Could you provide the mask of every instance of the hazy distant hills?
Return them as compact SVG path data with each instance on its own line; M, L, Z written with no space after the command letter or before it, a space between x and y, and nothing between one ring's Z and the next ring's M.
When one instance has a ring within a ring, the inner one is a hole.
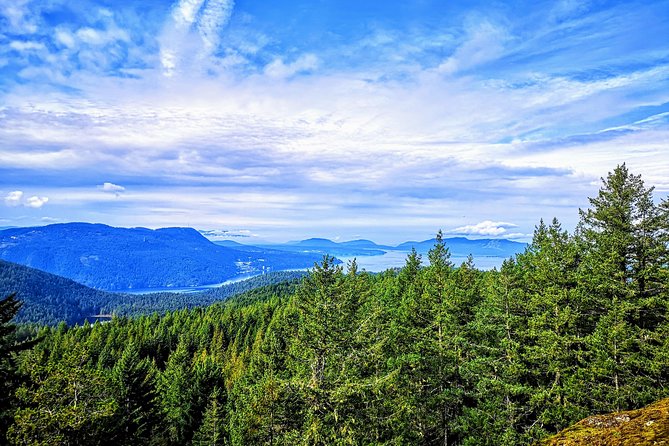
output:
M335 242L331 240L322 238L312 238L304 240L275 245L259 245L266 248L271 248L296 253L313 253L322 255L327 254L336 257L371 256L382 255L388 247L378 245L368 240L357 240L346 242Z
M455 237L453 238L445 238L444 240L452 256L463 257L467 256L471 254L475 257L483 256L488 257L510 257L518 253L523 252L527 244L504 239L469 239L462 237ZM425 240L426 241L417 242L411 241L402 243L393 249L404 250L410 250L414 247L418 253L425 253L431 249L435 243L435 239Z
M142 288L189 287L223 282L243 274L250 274L288 269L308 268L321 258L320 254L296 252L286 256L286 252L263 248L242 247L238 249L212 243L192 228L168 228L153 230L142 228L117 228L99 224L77 223L67 223L28 228L13 228L0 231L0 258L72 279L82 284L105 290L125 290Z
M304 253L327 254L337 257L372 256L382 255L388 252L396 251L407 252L414 248L421 254L427 253L435 244L435 238L422 241L408 241L395 246L380 245L368 240L363 239L344 242L337 242L323 238L311 238L305 240L289 242L284 244L268 245L261 245L261 247L297 253ZM462 237L444 238L446 245L449 249L452 256L457 257L465 257L471 254L475 257L494 257L507 258L524 251L527 244L503 239L469 239ZM246 249L252 247L231 241L215 242L223 246L234 247L238 249Z

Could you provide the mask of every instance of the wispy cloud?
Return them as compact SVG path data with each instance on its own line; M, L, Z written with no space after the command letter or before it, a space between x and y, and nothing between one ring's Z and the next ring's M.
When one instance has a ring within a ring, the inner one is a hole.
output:
M441 73L449 74L451 75L461 71L473 68L479 65L499 58L503 53L505 49L505 45L511 40L511 36L503 26L494 24L488 21L483 21L472 24L467 31L465 38L461 45L457 47L453 54L440 64L437 69Z
M203 40L204 46L204 57L211 55L217 48L219 44L221 30L229 21L234 8L234 0L208 0L202 11L199 19L197 23L198 30Z
M286 64L281 58L277 58L265 66L264 73L271 78L287 78L301 72L312 71L318 67L319 63L318 57L313 54L302 55L292 62Z
M210 59L217 51L220 41L220 34L229 21L234 8L234 0L180 0L173 5L170 19L165 23L160 40L160 57L164 76L172 77L187 64L189 72L202 66L210 66Z

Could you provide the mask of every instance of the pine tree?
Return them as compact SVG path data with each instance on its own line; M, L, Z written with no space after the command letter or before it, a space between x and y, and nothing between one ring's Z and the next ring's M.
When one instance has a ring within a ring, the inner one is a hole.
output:
M194 436L192 446L222 446L226 444L225 415L225 408L222 402L222 393L220 388L215 387L212 391L209 397L209 402L203 416L201 424Z
M660 381L666 383L666 378L658 377L640 352L658 349L653 342L655 333L666 318L667 307L665 297L666 281L663 275L667 246L662 240L664 218L662 210L653 203L652 188L646 189L640 176L631 174L623 163L607 176L596 198L590 198L590 209L580 211L581 219L578 230L586 251L580 268L581 284L590 299L590 312L596 316L596 326L588 341L590 348L589 377L596 403L594 409L602 411L620 410L645 404L658 395L643 390L655 388Z
M144 444L148 443L152 435L152 426L157 425L157 396L155 380L155 366L146 358L140 358L139 349L135 343L131 341L126 347L118 360L113 367L111 375L114 386L116 399L119 406L118 417L119 424L117 441L122 445Z
M484 298L476 309L474 319L470 324L472 351L469 359L461 371L466 384L468 402L465 406L459 424L464 444L473 445L523 444L530 442L526 435L527 427L532 424L528 407L532 390L527 381L528 371L522 359L526 333L525 303L519 292L519 270L514 260L510 259L504 262L501 269L487 274L483 289Z
M33 346L36 341L31 341L17 342L16 337L16 326L11 322L23 304L16 299L14 293L0 300L0 441L4 440L4 436L12 419L14 410L16 406L16 400L14 396L14 392L21 382L21 377L18 371L16 363L16 354Z
M24 386L16 391L23 405L16 413L15 422L10 428L8 436L14 444L46 445L71 445L110 444L111 440L109 433L113 431L113 420L117 407L117 401L109 394L110 382L103 372L88 367L89 355L80 343L70 340L71 344L61 360L54 364L33 364L31 371L31 384Z
M172 444L184 444L188 439L192 423L193 397L190 376L190 368L191 360L186 343L182 340L178 344L176 348L170 355L165 370L159 375L158 387L160 395L160 408L164 417L166 441Z
M580 257L577 244L567 232L563 230L557 218L547 227L542 220L536 228L532 242L524 253L517 257L518 267L522 274L522 298L526 303L528 327L524 358L531 375L531 384L534 388L530 406L535 411L537 436L543 435L546 431L555 433L588 414L580 404L587 389L578 384L581 374L579 359L584 348L583 337L584 304L578 285L577 274Z

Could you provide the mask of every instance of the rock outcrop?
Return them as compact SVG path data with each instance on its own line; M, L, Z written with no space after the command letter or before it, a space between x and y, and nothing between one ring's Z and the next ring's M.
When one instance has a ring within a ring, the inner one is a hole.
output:
M602 415L591 416L562 431L556 435L542 441L536 446L634 446L669 445L669 398L657 402L642 409Z

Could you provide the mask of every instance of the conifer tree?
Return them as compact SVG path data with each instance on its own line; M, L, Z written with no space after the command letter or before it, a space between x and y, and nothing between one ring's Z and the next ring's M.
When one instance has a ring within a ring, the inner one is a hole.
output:
M468 403L464 408L459 424L464 444L473 445L522 444L531 442L525 436L527 427L531 425L528 403L532 390L527 383L527 370L522 360L526 329L524 314L524 302L519 293L518 268L514 260L510 259L504 262L501 269L488 274L483 288L484 297L477 309L471 325L471 341L473 351L462 372L466 381Z
M16 412L15 422L10 428L8 435L13 444L48 445L71 445L110 444L112 439L109 433L113 431L113 417L117 409L117 402L109 393L110 383L105 374L88 366L88 355L81 343L71 341L61 361L54 364L34 364L31 370L31 385L25 385L16 392L23 404Z
M305 414L304 438L311 444L322 444L327 443L337 437L336 429L337 415L331 397L339 379L337 359L344 353L340 350L343 338L347 336L346 327L342 324L346 310L343 305L342 288L344 277L341 266L335 265L334 257L324 256L322 263L315 265L314 269L299 289L293 301L299 316L299 326L291 352L297 360L295 369L308 405Z
M222 401L220 388L215 387L212 391L209 397L209 402L202 418L202 422L194 435L192 445L195 446L222 446L226 444L225 415L225 407Z
M160 406L165 425L165 430L163 434L166 438L165 440L171 444L184 444L189 438L189 430L192 424L193 396L191 387L190 370L191 359L185 342L181 340L174 351L170 355L164 371L160 374L158 384L160 395Z
M111 371L111 375L114 386L114 393L119 407L118 412L119 434L116 440L122 445L130 445L142 443L147 444L152 437L152 429L157 423L157 396L155 380L155 366L146 358L140 358L139 349L135 343L131 341L126 347Z
M35 341L26 341L19 344L16 339L16 327L11 321L16 315L23 304L16 299L14 293L0 300L0 442L4 441L4 435L7 431L9 425L13 416L13 409L16 405L16 400L14 396L14 392L20 383L21 379L16 363L16 355L20 352L34 345Z
M538 422L536 426L543 431L556 432L563 429L575 420L587 415L586 409L579 404L587 390L577 382L581 379L580 362L584 347L582 340L584 307L581 293L578 287L577 274L580 257L577 244L563 228L556 218L547 227L542 220L535 230L532 242L524 253L517 257L518 267L521 273L522 285L521 292L526 304L528 326L524 358L531 376L529 384L534 387L531 404Z
M581 219L578 232L584 243L585 253L580 269L583 287L591 300L591 313L599 316L594 331L588 339L590 349L589 374L596 403L594 409L601 411L621 410L649 402L652 396L641 390L652 388L652 380L667 378L655 377L649 363L638 352L656 349L652 335L666 318L667 307L662 295L666 285L663 274L667 246L662 240L664 218L662 210L653 203L652 188L646 188L640 176L631 174L623 163L607 176L596 198L590 198L590 209L580 211Z

